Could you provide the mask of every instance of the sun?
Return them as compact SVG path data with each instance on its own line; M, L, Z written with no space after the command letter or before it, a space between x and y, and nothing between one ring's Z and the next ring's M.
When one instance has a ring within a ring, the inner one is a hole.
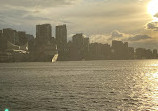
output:
M152 15L153 16L158 13L158 0L151 0L148 5L148 13Z

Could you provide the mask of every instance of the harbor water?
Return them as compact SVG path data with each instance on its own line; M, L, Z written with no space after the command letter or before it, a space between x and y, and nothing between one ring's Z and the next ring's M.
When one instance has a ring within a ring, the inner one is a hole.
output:
M34 63L0 63L0 111L4 111L7 107L11 111L157 111L158 109L158 60L137 60L125 61L119 60L121 61L84 61L66 62L44 63L40 62Z

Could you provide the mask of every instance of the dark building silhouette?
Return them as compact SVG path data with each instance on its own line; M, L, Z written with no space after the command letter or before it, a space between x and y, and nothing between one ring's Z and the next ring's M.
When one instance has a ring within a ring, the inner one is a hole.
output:
M23 45L27 43L28 41L27 37L25 32L21 31L18 31L18 41L19 39L18 45Z
M135 55L134 48L132 47L128 47L128 59L132 60L133 58L134 60L134 53Z
M44 24L40 25L36 25L36 38L34 40L30 40L29 45L31 46L29 47L30 53L30 57L32 60L30 61L44 62L48 62L52 61L53 57L57 54L58 54L58 53L55 42L54 38L52 36L52 28L50 24Z
M6 40L14 44L18 44L19 43L19 39L17 31L10 28L6 28L8 29L3 29L3 37L6 39L8 39Z
M50 24L44 24L40 25L36 25L36 37L37 43L38 45L47 44L49 41L50 43L50 40L52 36L52 28Z
M35 46L35 40L34 36L30 34L26 34L26 36L28 43L28 49L29 51L33 51Z
M2 34L3 34L1 29L0 32L0 38L2 38Z
M154 49L153 52L153 59L154 59L158 58L158 56L157 49Z
M111 50L110 45L106 44L96 43L91 43L89 47L89 58L93 60L104 60L107 59L105 60L112 58L110 57L111 55Z
M30 34L27 34L25 35L28 41L35 39L34 38L34 36Z
M135 58L138 59L145 59L146 49L144 48L137 48L135 51Z
M73 46L72 44L73 49L72 50L72 54L71 59L74 60L80 60L84 59L83 54L84 56L83 52L84 52L83 46L84 42L84 38L82 33L78 34L77 34L72 37L72 42Z
M58 47L64 45L68 44L67 43L67 30L66 25L58 25L60 26L56 26L56 39Z
M36 25L36 38L33 37L33 35L27 34L25 32L21 31L17 31L13 29L9 28L4 29L0 31L0 54L8 54L8 51L11 56L13 56L13 55L18 58L20 57L18 56L24 57L21 55L27 55L27 59L25 58L21 59L22 61L26 60L33 61L51 61L52 57L59 54L59 59L57 59L62 61L67 60L110 60L108 59L114 60L118 60L139 59L157 59L158 57L157 49L152 50L143 48L137 48L135 51L133 47L129 47L127 42L113 40L112 43L112 47L108 44L96 43L91 43L89 42L89 38L85 38L82 33L80 33L73 35L72 40L67 43L67 29L66 25L62 25L56 26L55 37L52 37L52 28L50 24L43 24L41 25ZM15 56L15 52L19 52L19 53Z
M34 39L33 35L28 34L24 33L26 32L21 31L17 31L10 28L5 28L7 29L3 29L3 32L1 29L0 34L0 50L4 50L3 51L9 48L11 44L11 46L12 48L14 44L15 47L20 47L22 50L22 47L25 47L27 45L28 41L32 38L33 39ZM30 36L28 37L27 35L28 35ZM30 37L31 37L30 39L28 38Z
M118 59L119 60L124 59L128 59L128 42L122 43L124 42L120 41L113 40L112 43L112 55L113 59Z
M1 29L0 31L0 51L2 51L6 49L7 47L7 42L6 38L3 37L3 33Z
M138 59L152 59L156 58L156 51L155 49L155 53L154 55L153 52L149 49L141 48L137 48L135 54L135 58ZM154 56L155 55L155 58Z
M73 35L72 40L71 48L72 46L71 51L71 59L74 60L83 60L88 59L89 53L89 38L85 38L82 33L80 33Z
M89 58L89 38L84 38L83 43L83 53L84 55L83 56L85 60L88 60Z
M153 57L152 51L149 49L148 48L145 52L145 59L152 59Z
M67 40L67 30L66 25L58 25L60 26L56 26L56 41L58 49L59 56L58 60L66 60L68 55Z

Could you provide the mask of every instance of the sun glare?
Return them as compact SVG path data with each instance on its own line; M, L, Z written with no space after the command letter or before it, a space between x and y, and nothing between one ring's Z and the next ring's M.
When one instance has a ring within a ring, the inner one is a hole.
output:
M152 15L153 17L157 12L158 14L158 0L151 0L148 5L148 13Z

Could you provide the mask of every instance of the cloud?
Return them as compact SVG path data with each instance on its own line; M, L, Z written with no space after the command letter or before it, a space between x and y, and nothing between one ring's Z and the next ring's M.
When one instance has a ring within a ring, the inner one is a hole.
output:
M158 13L157 13L153 16L156 17L158 18Z
M125 40L130 41L137 41L149 39L153 38L147 35L136 35L132 37L130 37L127 39Z
M155 49L157 49L158 45L158 41L153 39L148 39L150 40L142 41L138 41L132 42L129 44L131 47L140 48Z
M134 36L127 33L134 33L139 32L144 28L144 24L150 21L148 16L146 14L145 16L146 2L147 0L141 0L141 2L138 0L81 0L1 0L0 9L0 27L7 26L19 30L19 29L35 35L35 24L49 23L53 26L53 32L56 25L67 23L68 35L75 33L83 33L92 37L92 42L107 42L113 39L122 40L129 37L133 37ZM123 31L121 32L117 30Z
M112 39L113 38L122 37L125 35L117 30L114 30L111 34Z
M101 35L97 34L99 35L91 35L90 38L90 42L93 43L97 42L100 43L107 43L110 36L108 35Z
M152 40L152 37L148 36L150 35L143 34L139 34L133 35L135 34L129 34L121 32L117 30L113 30L115 31L112 31L112 33L108 35L93 35L90 37L90 41L93 42L105 43L109 43L110 44L112 40L114 40L125 41L130 43L139 42L143 42L148 40Z
M158 22L151 22L146 25L146 29L157 31L158 31Z
M29 7L36 8L45 8L57 6L61 6L62 4L62 6L66 5L70 5L74 3L80 1L78 0L2 0L1 3L2 6L17 7L22 7L31 8Z

